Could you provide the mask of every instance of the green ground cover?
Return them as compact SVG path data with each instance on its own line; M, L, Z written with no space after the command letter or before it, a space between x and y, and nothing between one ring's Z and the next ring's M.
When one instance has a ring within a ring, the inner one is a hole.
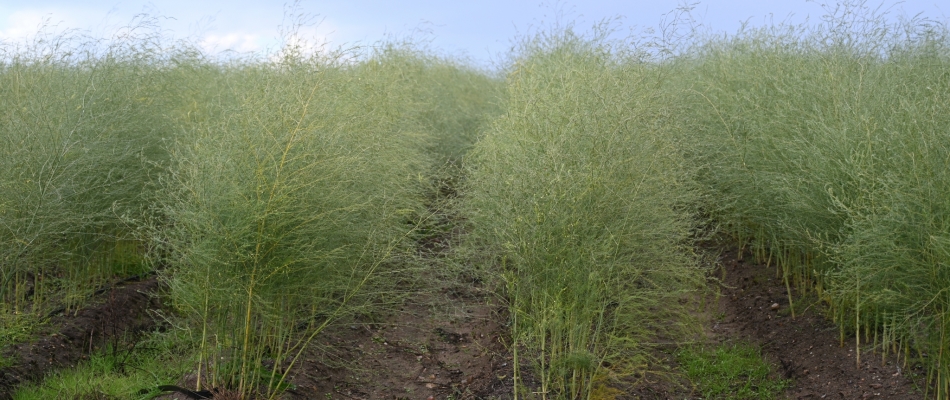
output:
M677 360L682 366L683 371L691 380L705 399L770 399L781 398L782 392L790 381L782 379L775 379L772 366L763 359L759 349L754 345L743 343L736 344L724 344L710 348L699 346L682 348L676 355Z

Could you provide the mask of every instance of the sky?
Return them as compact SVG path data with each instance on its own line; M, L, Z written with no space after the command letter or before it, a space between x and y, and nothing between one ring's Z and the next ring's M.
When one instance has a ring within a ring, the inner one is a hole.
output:
M657 28L668 13L687 3L680 0L585 0L581 1L501 0L462 1L430 0L396 1L360 0L300 0L297 12L308 15L314 23L301 29L298 35L316 48L321 43L329 43L329 47L367 45L388 38L415 38L444 53L469 59L478 65L489 66L501 60L515 38L562 21L572 21L579 30L606 19L615 20L614 25L618 32L641 31L646 28ZM229 49L244 52L260 52L275 49L280 42L280 27L285 18L286 3L277 1L225 0L97 0L75 1L51 0L0 0L0 41L11 42L27 40L44 24L60 29L77 29L107 38L142 13L162 17L161 24L166 33L178 38L190 38L210 52ZM743 22L753 26L782 21L797 23L819 20L825 12L821 1L791 0L706 0L692 3L691 16L709 31L735 33ZM921 15L946 23L950 14L950 0L908 0L904 1L866 2L873 7L880 5L892 17Z

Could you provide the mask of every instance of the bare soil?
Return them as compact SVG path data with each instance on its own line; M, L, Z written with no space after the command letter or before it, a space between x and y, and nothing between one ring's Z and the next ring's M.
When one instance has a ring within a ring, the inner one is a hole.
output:
M786 393L787 398L794 399L924 399L922 376L926 374L918 364L891 356L883 357L862 346L861 363L857 362L854 336L846 337L842 346L840 330L823 315L824 305L811 295L803 295L793 288L793 301L796 313L793 319L789 309L789 297L782 278L777 275L776 268L753 262L750 254L741 255L737 249L729 248L720 255L720 270L723 288L717 304L719 313L709 328L712 337L719 341L746 339L761 346L764 354L775 363L783 376L793 381Z
M435 309L437 304L416 303L408 304L384 323L353 325L336 329L323 337L324 346L316 346L292 380L296 387L291 393L295 399L409 399L446 398L465 399L488 398L501 388L503 394L511 375L504 371L507 362L505 341L507 330L499 321L505 321L504 310L492 301L491 295L474 288L464 294L445 294L456 301L452 309ZM318 350L322 347L336 349L329 352Z

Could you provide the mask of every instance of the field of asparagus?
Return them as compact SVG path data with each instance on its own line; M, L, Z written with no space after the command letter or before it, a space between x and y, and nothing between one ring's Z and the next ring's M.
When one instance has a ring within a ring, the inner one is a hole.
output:
M142 18L107 42L80 34L38 35L31 45L1 44L0 54L0 399L244 398L384 398L483 398L604 399L645 398L644 385L658 398L783 398L796 379L749 343L714 346L704 342L709 303L727 284L718 255L731 250L778 271L784 296L779 314L793 325L799 313L818 311L836 326L841 346L849 346L859 367L863 353L918 371L914 398L950 398L950 36L949 26L919 17L894 23L859 6L842 6L811 26L776 25L723 35L688 34L617 39L609 24L588 28L558 25L517 39L505 64L486 72L409 40L312 53L293 41L269 56L204 53L187 41L166 41L155 21ZM432 343L393 340L395 329L432 322L427 313L462 305L487 312L484 319L428 329ZM721 391L690 366L708 356L747 356L755 366ZM373 364L404 353L420 363L416 386L382 387L388 370ZM433 343L489 360L483 376L449 364ZM357 348L361 357L385 346L402 348L369 361L345 356ZM491 320L498 332L461 331ZM365 343L341 344L366 333ZM352 377L369 369L370 382Z

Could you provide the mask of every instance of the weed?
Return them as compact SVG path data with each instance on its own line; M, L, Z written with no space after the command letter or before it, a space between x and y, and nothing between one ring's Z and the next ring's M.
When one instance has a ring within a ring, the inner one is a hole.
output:
M682 365L682 369L694 384L705 399L773 399L779 397L790 381L783 379L776 379L769 363L763 359L759 349L748 343L718 345L713 348L707 348L703 346L687 347L677 352L676 359Z
M165 333L153 333L134 346L121 349L111 346L91 356L75 368L67 371L55 372L41 383L21 387L12 397L17 400L63 398L146 398L141 391L153 392L158 386L177 381L191 366L196 343L192 342L179 331L170 331Z

